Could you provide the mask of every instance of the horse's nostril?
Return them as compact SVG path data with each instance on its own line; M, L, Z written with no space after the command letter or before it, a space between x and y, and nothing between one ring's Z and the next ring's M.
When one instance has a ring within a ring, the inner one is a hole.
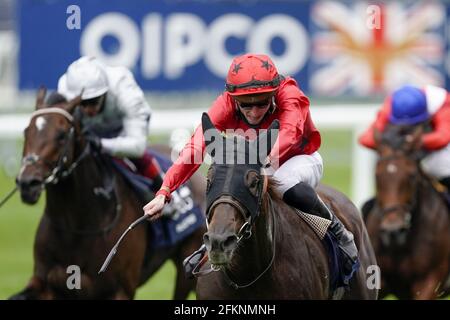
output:
M42 180L38 179L33 179L29 182L29 186L32 187L36 187L41 185L42 184Z
M231 235L227 237L223 244L223 247L226 249L232 249L237 243L237 237L235 235Z
M43 181L41 179L35 178L31 178L33 179L29 179L17 180L17 183L23 188L34 188L39 186L42 185Z
M210 239L208 234L204 234L203 239L204 244L208 247L210 244Z

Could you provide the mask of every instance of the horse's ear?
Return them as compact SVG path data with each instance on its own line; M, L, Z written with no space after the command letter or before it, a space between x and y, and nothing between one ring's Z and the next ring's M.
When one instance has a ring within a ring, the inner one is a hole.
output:
M44 103L46 95L47 90L45 86L41 86L38 91L36 101L36 110L45 107L45 103Z
M206 131L214 128L215 129L216 129L209 116L205 111L202 115L202 125L203 133L204 135Z
M79 104L80 106L81 100L82 102L81 94L80 94L68 102L64 108L66 111L72 114L75 109Z
M264 161L269 154L270 154L275 143L278 137L279 129L280 125L278 120L274 120L268 129L259 135L257 140L258 146L258 154L260 162L260 163L264 163Z
M207 113L202 113L202 124L203 134L205 142L206 147L206 151L214 158L216 153L215 151L224 146L224 142L225 138L221 134L219 130L215 127ZM219 142L220 140L220 144L218 144Z

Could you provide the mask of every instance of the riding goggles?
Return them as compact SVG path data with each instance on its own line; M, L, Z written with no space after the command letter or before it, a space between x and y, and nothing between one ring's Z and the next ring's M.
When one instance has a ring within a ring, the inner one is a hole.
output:
M236 100L235 101L237 106L243 109L250 109L254 107L255 107L259 109L264 109L272 105L272 97L271 97L266 100L265 100L259 102L247 103L243 103Z

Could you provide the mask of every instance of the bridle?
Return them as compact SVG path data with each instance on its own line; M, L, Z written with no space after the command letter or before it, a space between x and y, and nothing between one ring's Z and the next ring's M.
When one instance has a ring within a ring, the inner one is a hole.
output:
M57 184L62 179L70 175L84 158L89 154L89 145L87 144L78 158L68 167L66 167L68 160L68 155L70 146L73 141L75 135L74 122L73 116L68 112L60 108L54 107L50 108L46 108L35 111L31 115L31 119L37 116L48 114L61 114L68 121L71 126L65 143L62 151L54 167L44 180L42 184L42 188L49 184ZM50 167L52 167L53 163L49 163L41 158L39 155L33 154L25 156L22 160L22 167L35 164L41 161Z
M226 281L230 286L237 290L249 287L261 278L272 266L275 260L276 248L276 217L273 206L273 201L269 193L267 197L268 205L268 209L271 213L271 230L272 255L271 260L263 271L251 281L245 284L239 284L232 280L228 274L226 268L220 267L215 267L213 264L209 269L202 271L197 271L198 268L201 267L201 263L195 267L192 273L195 276L202 276L210 273L214 271L222 271ZM244 218L244 222L236 235L238 244L247 239L250 239L252 235L252 227L257 218L252 219L251 216L243 206L236 200L228 196L222 196L213 202L208 211L206 217L206 223L208 230L209 228L208 220L217 205L226 203L234 207ZM268 179L267 175L263 175L264 178L261 192L265 194L267 190L268 183ZM259 207L262 205L259 202Z
M71 175L78 166L91 152L90 144L86 143L80 155L68 166L68 154L70 150L70 146L75 143L75 123L73 115L63 109L55 107L50 107L37 110L32 113L30 120L37 116L49 114L58 114L63 116L68 121L71 126L61 153L58 158L56 164L41 184L41 188L43 188L47 185L55 185L66 178ZM116 203L115 208L115 214L111 222L106 226L96 230L73 230L75 229L65 230L75 234L86 235L103 234L111 230L116 225L119 220L121 209L121 205L114 179L112 189L114 190ZM53 163L49 163L36 154L32 154L25 156L22 160L22 167L35 164L41 161L50 167L52 167ZM59 229L63 229L53 222L49 219L53 226Z
M417 197L418 190L416 190L414 195L411 197L412 201L405 203L400 203L389 206L390 207L381 208L377 211L379 216L383 216L391 212L394 212L398 210L402 210L406 213L404 217L404 224L407 230L411 227L412 211L416 208L418 196ZM378 162L384 161L388 161L400 158L402 156L398 154L392 154L387 156L381 157L378 160ZM420 166L419 166L418 162L420 159L420 157L414 157L414 159L417 164L418 169L414 175L416 181L421 174ZM404 156L406 155L401 155Z

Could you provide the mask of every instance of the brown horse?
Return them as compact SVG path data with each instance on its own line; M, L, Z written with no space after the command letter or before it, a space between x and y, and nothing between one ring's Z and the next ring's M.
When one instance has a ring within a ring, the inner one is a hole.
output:
M377 132L375 136L379 157L376 167L376 197L372 208L366 207L365 211L369 211L366 217L366 224L377 258L381 271L382 276L380 297L394 293L399 299L434 299L449 290L444 285L450 273L450 224L448 208L443 198L433 186L430 178L425 175L420 166L420 143L422 131L421 127L388 126L382 135Z
M80 96L68 102L63 97L56 95L57 99L48 105L44 102L46 89L41 89L38 94L36 108L29 125L26 129L23 153L23 165L17 180L22 200L30 205L36 203L43 189L46 189L46 206L37 231L34 247L35 266L33 275L25 289L10 298L15 299L132 299L138 286L144 283L168 259L174 260L177 270L177 275L174 299L185 299L195 283L185 278L181 261L201 244L203 228L198 229L181 243L173 247L150 250L151 231L142 224L128 235L107 272L99 275L97 273L109 251L122 233L131 222L142 216L142 201L119 174L97 153L93 152L81 133L81 122L75 111L80 102ZM197 176L190 181L194 186L194 199L204 201L204 178ZM75 268L79 268L81 278L77 288L76 280L68 278L74 273Z
M327 254L321 240L307 223L297 214L296 210L285 204L275 190L276 184L261 173L261 163L227 164L219 163L218 151L209 149L212 144L205 136L208 151L213 157L213 163L208 174L207 195L207 213L208 231L203 238L207 249L211 270L217 271L199 277L197 281L197 298L202 299L326 299L333 298L356 299L377 299L377 288L369 289L366 285L366 268L377 263L364 225L357 209L344 195L328 187L320 186L319 192L323 200L329 204L348 228L354 233L359 252L361 266L350 281L350 290L343 295L335 296L330 287L330 274ZM234 151L225 150L225 158L235 159L244 153L249 154L258 153L258 159L265 159L277 137L273 136L264 152L259 146L266 145L267 135L263 133L255 140L250 142L241 137L224 138L217 134L214 140L223 139L223 145L235 145ZM202 124L204 132L215 129L205 113ZM267 132L277 128L276 121ZM243 145L244 151L240 151L239 144Z

